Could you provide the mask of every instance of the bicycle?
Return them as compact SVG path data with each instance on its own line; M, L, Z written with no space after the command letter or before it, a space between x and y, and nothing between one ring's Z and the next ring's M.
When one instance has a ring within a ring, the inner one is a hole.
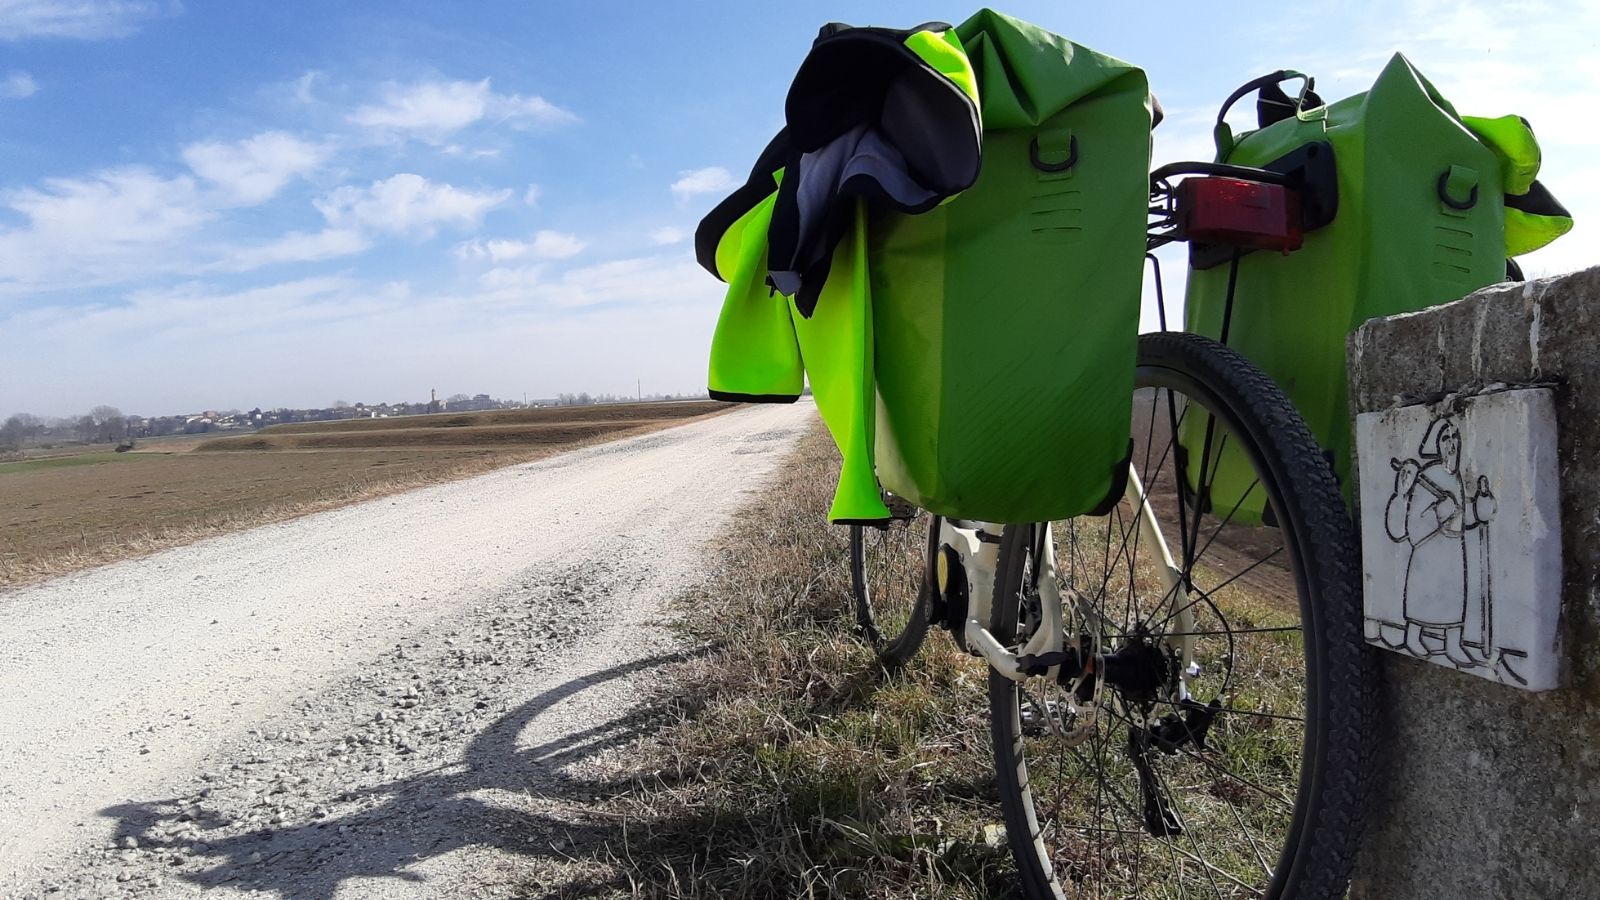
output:
M1105 514L1047 523L1001 524L944 519L901 506L883 530L852 526L852 576L859 626L887 665L902 665L916 652L930 623L945 628L960 647L988 663L991 729L1004 824L1026 897L1066 897L1069 884L1101 896L1342 897L1365 803L1373 675L1362 636L1357 539L1329 462L1284 393L1254 365L1225 346L1232 309L1231 287L1220 341L1168 329L1157 271L1161 331L1139 337L1129 466L1120 500ZM1249 233L1248 216L1197 222L1195 196L1212 187L1257 201L1316 189L1292 174L1209 163L1183 163L1153 172L1148 250L1173 240L1207 239L1234 267L1247 249L1289 249L1289 235Z

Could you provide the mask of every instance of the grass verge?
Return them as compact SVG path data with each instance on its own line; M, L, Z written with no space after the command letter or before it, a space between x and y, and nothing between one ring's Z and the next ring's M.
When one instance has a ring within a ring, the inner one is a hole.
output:
M551 897L769 898L773 897L964 898L1004 896L1011 890L1010 859L1003 846L988 739L983 668L934 630L918 658L901 671L886 674L853 631L845 530L824 524L839 461L831 442L819 425L780 466L769 489L744 510L716 548L716 567L703 584L678 602L687 639L710 650L677 668L661 690L669 724L644 739L593 802L571 810L576 817L601 825L558 871L541 873L529 887L532 895Z

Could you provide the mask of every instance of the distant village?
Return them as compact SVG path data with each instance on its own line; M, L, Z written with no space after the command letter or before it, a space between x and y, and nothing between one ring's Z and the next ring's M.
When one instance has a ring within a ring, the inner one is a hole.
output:
M624 402L696 399L706 395L651 394L628 397L608 394L564 393L552 398L529 400L502 400L483 393L472 395L460 393L441 398L433 391L428 401L370 404L340 400L325 408L298 408L207 410L192 413L160 416L125 415L116 407L100 406L81 416L60 418L35 416L26 412L12 415L0 423L0 452L69 442L84 443L109 443L127 446L140 439L177 435L237 431L251 431L277 424L416 415L448 412L477 411Z

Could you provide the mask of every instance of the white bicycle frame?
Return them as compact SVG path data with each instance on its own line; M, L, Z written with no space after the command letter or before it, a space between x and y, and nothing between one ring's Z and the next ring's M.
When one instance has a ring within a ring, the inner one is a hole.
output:
M1042 558L1034 568L1041 603L1039 627L1018 652L1009 651L987 628L992 613L998 555L998 541L1002 525L945 519L941 525L940 544L953 548L965 573L968 590L968 612L963 634L965 647L985 659L994 671L1019 683L1030 677L1019 660L1023 657L1057 653L1064 649L1063 600L1056 576L1053 542L1047 529ZM1137 540L1152 550L1165 595L1177 606L1172 614L1183 679L1181 690L1186 697L1188 684L1197 672L1193 660L1194 629L1193 600L1184 587L1181 570L1177 567L1135 469L1130 465L1124 498L1138 513ZM1075 610L1101 634L1108 634L1106 624L1084 596L1069 591ZM1056 680L1059 667L1052 667L1044 677Z

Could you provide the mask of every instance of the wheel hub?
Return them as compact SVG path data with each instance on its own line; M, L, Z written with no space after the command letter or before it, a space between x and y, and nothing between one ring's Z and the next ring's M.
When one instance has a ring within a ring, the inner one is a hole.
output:
M1105 682L1118 691L1124 700L1130 702L1151 702L1171 694L1177 685L1180 667L1176 652L1155 639L1141 626L1114 651L1101 657L1100 664Z

